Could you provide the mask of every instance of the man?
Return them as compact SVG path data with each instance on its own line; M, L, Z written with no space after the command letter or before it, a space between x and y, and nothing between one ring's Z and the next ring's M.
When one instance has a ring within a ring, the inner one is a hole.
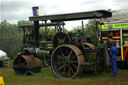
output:
M111 47L110 42L114 42L112 38L112 35L108 35L108 39L107 44L108 51L109 51Z
M117 69L116 58L117 50L114 42L112 38L112 36L108 36L108 46L111 47L107 49L109 49L109 55L111 59L112 65L113 76L117 76L117 72L118 74Z

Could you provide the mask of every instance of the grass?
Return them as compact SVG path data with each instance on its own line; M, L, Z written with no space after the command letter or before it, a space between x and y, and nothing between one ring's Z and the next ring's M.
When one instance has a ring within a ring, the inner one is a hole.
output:
M47 68L42 68L41 72L31 76L26 76L16 75L12 68L0 68L0 76L3 76L4 78L5 85L128 85L128 70L119 70L118 73L119 73L117 77L112 77L112 73L101 73L85 74L80 75L82 76L77 77L74 79L61 79L57 78L53 72Z

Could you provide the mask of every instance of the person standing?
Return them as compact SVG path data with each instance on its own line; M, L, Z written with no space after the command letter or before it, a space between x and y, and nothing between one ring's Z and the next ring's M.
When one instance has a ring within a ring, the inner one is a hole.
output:
M117 49L115 45L115 43L112 38L113 37L108 37L108 41L110 49L109 50L109 54L112 64L112 66L113 76L117 76L118 73L117 68L116 57L117 53Z

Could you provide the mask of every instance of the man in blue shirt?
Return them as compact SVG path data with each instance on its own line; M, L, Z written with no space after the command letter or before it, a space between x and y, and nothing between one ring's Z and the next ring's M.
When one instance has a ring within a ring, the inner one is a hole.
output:
M108 39L110 42L109 43L110 47L109 51L109 55L111 59L112 65L113 76L117 76L117 72L118 74L117 69L117 65L116 60L117 50L114 42L111 37L107 37L111 39L110 40Z

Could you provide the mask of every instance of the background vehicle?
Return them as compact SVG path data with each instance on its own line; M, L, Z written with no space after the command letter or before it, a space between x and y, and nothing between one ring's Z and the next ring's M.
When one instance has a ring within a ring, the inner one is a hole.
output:
M4 51L0 50L0 67L2 67L6 64L4 62L9 59L7 56L7 55Z
M107 41L107 37L108 35L112 35L114 37L112 37L116 43L117 51L117 59L118 65L120 63L123 67L127 67L128 65L128 22L118 22L114 23L105 23L105 24L100 26L101 30L100 28L102 40L105 42Z

